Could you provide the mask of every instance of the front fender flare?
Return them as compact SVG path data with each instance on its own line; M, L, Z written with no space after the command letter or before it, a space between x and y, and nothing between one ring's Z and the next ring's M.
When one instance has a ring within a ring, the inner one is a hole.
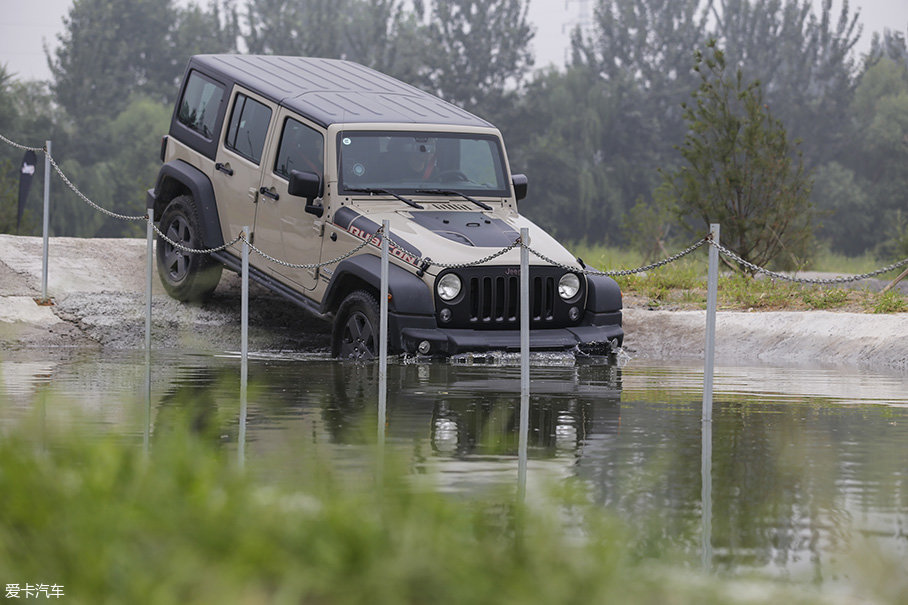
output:
M622 308L622 296L620 288L616 281L610 277L602 275L589 274L587 277L588 287L587 310L596 313L620 311Z
M434 304L428 287L418 276L395 264L389 262L389 311L403 315L434 315ZM342 261L337 265L322 302L322 313L333 312L338 307L348 290L346 286L351 278L358 280L379 291L381 283L381 258L371 254L360 254Z

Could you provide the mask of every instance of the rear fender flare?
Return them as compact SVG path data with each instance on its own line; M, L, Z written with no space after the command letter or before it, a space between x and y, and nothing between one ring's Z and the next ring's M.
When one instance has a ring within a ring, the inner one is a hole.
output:
M182 160L174 160L163 165L160 170L155 188L150 194L149 208L153 204L155 217L159 219L167 205L177 196L187 194L192 196L200 215L200 235L204 246L210 248L219 247L224 243L214 191L209 178L201 171Z

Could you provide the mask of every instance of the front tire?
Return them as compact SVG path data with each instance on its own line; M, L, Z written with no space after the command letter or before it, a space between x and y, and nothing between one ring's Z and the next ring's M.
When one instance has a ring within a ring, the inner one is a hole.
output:
M356 290L346 297L339 307L335 320L332 336L332 355L341 359L372 360L378 355L379 341L379 304L371 294L361 290Z
M178 300L195 302L202 301L210 295L216 287L221 277L222 265L208 254L199 254L188 252L170 243L158 235L156 248L157 268L162 284L169 295ZM198 210L192 197L184 194L172 200L165 209L158 228L173 242L184 248L199 249L203 247Z

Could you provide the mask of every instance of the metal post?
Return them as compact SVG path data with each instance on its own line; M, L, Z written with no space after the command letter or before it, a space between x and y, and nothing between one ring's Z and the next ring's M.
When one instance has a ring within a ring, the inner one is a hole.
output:
M520 268L520 346L521 372L521 391L519 427L518 462L518 497L520 502L524 502L526 494L527 459L529 420L529 389L530 385L529 364L529 331L530 319L529 286L530 282L529 267L529 253L526 247L529 243L528 228L521 228L520 235L521 239Z
M145 336L146 354L149 354L151 349L151 331L153 272L154 260L154 208L148 208L147 224L146 281L146 305Z
M388 328L388 292L389 270L389 234L390 225L388 220L383 220L382 225L381 268L380 301L379 352L379 383L378 406L378 441L379 447L383 447L385 436L386 411L387 395L387 362Z
M248 356L248 310L249 288L249 244L250 230L247 225L242 228L243 234L242 259L241 286L241 356L244 364Z
M702 517L702 564L705 570L711 570L712 551L711 542L712 509L711 478L713 385L715 350L715 339L718 273L718 250L715 245L710 245L709 254L706 333L705 344L704 386L701 429L701 495ZM710 228L713 244L720 244L720 225L711 223Z
M244 468L245 458L245 442L247 407L248 361L248 310L249 288L249 246L250 230L248 226L243 226L241 293L241 362L240 387L240 420L238 440L238 464L240 468Z
M43 250L42 273L42 292L41 301L45 303L48 299L47 285L48 281L49 232L49 206L50 176L51 166L50 162L51 152L51 141L46 139L45 148L44 189L43 224Z
M151 390L151 315L152 311L153 259L154 253L153 240L154 208L148 208L147 227L146 292L145 354L146 375L145 390L145 405L144 453L148 454L150 447Z
M702 541L701 550L702 564L705 571L711 571L712 550L711 541L712 509L711 469L712 447L712 423L703 421L702 425L701 438L701 505Z
M702 409L702 418L704 422L711 422L712 418L713 378L714 370L715 346L716 311L717 303L718 265L718 250L714 245L710 245L709 251L708 284L705 346L704 389ZM719 244L720 228L719 224L710 224L710 230L713 244Z
M150 435L151 413L151 362L150 353L146 350L145 361L145 368L146 372L145 381L145 412L143 436L143 452L147 455L150 451Z

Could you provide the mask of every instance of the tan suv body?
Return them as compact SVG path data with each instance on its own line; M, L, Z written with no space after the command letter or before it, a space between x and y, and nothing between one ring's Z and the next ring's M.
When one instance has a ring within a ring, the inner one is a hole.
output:
M236 271L240 266L236 246L206 255L186 251L219 248L249 226L254 247L282 263L253 253L251 277L319 317L333 322L332 353L342 357L371 357L377 349L380 270L378 227L389 219L392 238L389 313L389 350L398 353L442 354L519 349L519 247L479 265L470 265L514 243L522 227L529 229L531 247L561 265L556 266L531 258L531 347L536 350L577 350L595 353L611 353L622 341L620 289L610 278L582 273L582 263L539 227L519 214L517 201L526 195L526 177L511 174L500 132L491 124L434 96L353 62L302 57L202 55L190 59L161 154L163 165L147 200L168 239L159 238L157 250L159 276L169 293L180 300L202 300L216 288L223 266ZM291 265L315 265L339 258L364 242L369 243L351 257L322 267L300 268Z

